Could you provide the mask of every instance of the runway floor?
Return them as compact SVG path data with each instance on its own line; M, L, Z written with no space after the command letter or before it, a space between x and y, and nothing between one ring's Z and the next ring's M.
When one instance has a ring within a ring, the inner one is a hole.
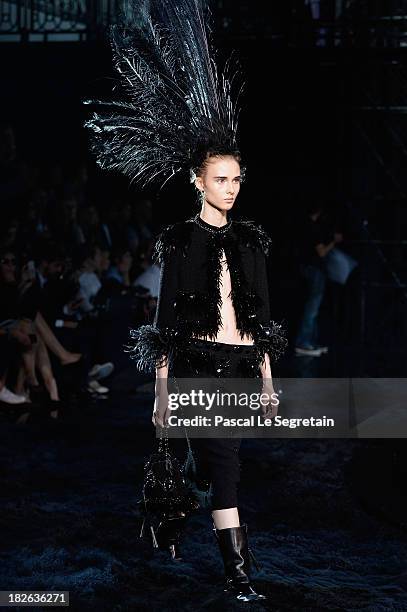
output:
M132 369L124 370L111 381L111 398L67 407L58 421L34 420L18 426L4 419L0 428L1 570L1 590L69 590L72 610L124 611L179 610L240 610L243 604L226 600L222 592L222 563L212 534L210 514L200 513L190 519L184 538L185 561L176 565L139 538L140 522L134 511L139 498L144 456L150 454L155 435L150 419L152 403L152 384L139 379ZM256 609L303 612L329 610L407 611L407 554L405 525L391 511L391 491L387 493L387 506L376 504L388 475L378 459L387 447L372 452L372 440L320 439L243 440L240 518L248 523L252 546L263 568L252 575L259 589L269 597L265 603L251 605ZM372 487L359 487L364 478ZM298 367L293 360L285 366ZM369 453L373 460L365 466Z

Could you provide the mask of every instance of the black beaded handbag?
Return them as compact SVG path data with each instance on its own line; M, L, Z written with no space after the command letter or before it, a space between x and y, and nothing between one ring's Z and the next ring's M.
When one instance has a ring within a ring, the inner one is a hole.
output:
M142 491L142 498L139 502L140 511L143 516L140 538L144 536L148 526L150 531L154 547L158 547L155 532L156 526L163 518L170 519L184 518L189 514L199 509L200 505L192 490L188 487L184 471L184 465L170 452L167 428L160 428L160 438L156 452L151 454L144 465L144 477Z
M202 508L209 508L212 491L211 483L204 481L198 482L196 476L196 463L187 432L184 428L188 446L187 456L183 464L171 452L169 447L168 430L160 427L160 437L156 451L149 456L144 465L144 476L142 490L142 499L138 502L140 512L143 518L140 534L140 537L144 537L148 528L152 536L153 547L157 548L158 544L155 533L156 527L163 518L171 520L186 518L190 514Z

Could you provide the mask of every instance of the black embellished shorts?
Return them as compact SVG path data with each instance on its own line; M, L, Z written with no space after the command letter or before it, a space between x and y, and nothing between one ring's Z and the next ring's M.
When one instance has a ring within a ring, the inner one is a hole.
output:
M169 376L177 379L193 379L200 378L213 379L213 389L221 387L225 391L236 391L236 387L243 389L245 382L240 383L237 379L258 379L256 383L259 391L262 383L260 367L255 345L230 344L198 339L192 339L185 350L179 352L169 360ZM240 480L240 469L239 452L241 444L241 439L232 428L227 437L217 438L190 438L191 447L196 461L198 482L212 484L212 510L231 508L238 506L238 484ZM228 378L235 379L228 386ZM184 414L188 414L186 406ZM187 390L182 387L181 392ZM233 405L230 409L233 414Z

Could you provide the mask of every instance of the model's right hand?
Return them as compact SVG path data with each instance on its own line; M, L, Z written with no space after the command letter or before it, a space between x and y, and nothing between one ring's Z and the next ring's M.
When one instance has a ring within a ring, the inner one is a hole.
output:
M159 394L156 393L153 412L152 421L155 426L159 425L160 427L168 426L168 419L171 412L168 406L168 390L162 384L161 386Z

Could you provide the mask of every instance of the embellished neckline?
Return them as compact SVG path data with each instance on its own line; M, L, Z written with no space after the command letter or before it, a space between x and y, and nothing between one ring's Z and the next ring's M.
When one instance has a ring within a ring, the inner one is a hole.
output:
M201 218L199 213L194 217L194 221L198 226L207 231L214 234L222 234L226 232L230 228L232 224L232 220L228 220L226 224L222 226L215 226L208 223Z

